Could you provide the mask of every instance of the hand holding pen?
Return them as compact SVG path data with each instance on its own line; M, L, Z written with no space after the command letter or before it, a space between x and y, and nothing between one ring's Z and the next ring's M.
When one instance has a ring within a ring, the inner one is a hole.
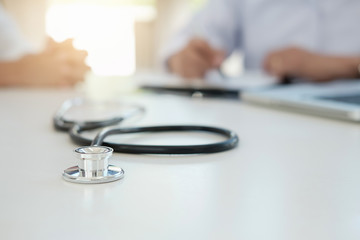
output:
M217 70L220 72L220 67L225 58L225 52L222 50L216 49L210 46L205 40L198 38L194 38L188 43L184 49L170 57L168 61L168 65L171 72L178 74L183 77L189 79L200 78L204 78L207 71L212 70Z

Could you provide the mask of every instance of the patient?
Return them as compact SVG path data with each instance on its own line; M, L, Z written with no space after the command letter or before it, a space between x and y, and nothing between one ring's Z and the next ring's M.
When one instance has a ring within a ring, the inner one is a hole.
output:
M43 52L34 54L27 54L19 59L7 61L0 61L0 86L32 86L37 87L42 86L46 87L53 86L72 86L79 82L84 80L84 75L90 69L85 63L85 59L87 55L87 52L74 49L70 40L62 43L56 43L50 39L48 46Z
M42 86L46 87L67 86L72 86L84 79L84 75L90 68L84 63L88 52L77 50L73 47L71 39L61 43L57 43L50 39L45 49L39 52L34 50L21 34L16 24L0 5L0 86L4 87L9 86L21 86L28 87L32 86L37 87Z

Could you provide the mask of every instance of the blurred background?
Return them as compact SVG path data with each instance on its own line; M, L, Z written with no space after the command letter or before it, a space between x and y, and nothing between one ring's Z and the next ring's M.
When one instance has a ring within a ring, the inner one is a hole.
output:
M168 39L188 18L191 13L195 11L203 4L205 0L49 0L46 16L46 32L58 42L67 38L74 38L76 47L88 50L89 54L89 64L97 75L131 75L138 71L145 71L151 69L159 69L160 65L159 56L159 50Z
M161 67L159 56L159 52L162 47L176 31L188 21L189 17L204 4L207 0L0 0L5 8L14 17L25 36L33 45L40 49L45 45L45 34L58 41L62 41L68 38L73 38L75 47L89 52L88 63L96 75L103 76L131 76L137 72L160 71Z

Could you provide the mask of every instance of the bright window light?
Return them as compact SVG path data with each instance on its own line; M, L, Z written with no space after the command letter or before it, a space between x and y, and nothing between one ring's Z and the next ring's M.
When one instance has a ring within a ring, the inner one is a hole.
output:
M108 6L96 4L81 4L71 3L69 4L56 4L51 6L47 12L46 21L46 28L48 35L57 41L62 41L68 38L73 38L75 47L81 49L87 50L89 54L88 59L88 63L95 74L105 76L125 76L132 75L135 71L135 46L134 23L137 12L134 6Z

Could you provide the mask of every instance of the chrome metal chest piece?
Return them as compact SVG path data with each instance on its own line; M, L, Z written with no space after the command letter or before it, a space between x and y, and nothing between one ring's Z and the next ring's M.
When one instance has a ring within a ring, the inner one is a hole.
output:
M121 179L124 175L124 171L119 167L114 166L109 164L109 159L112 154L113 150L112 148L103 146L88 146L86 147L81 147L74 150L78 161L78 165L69 168L64 170L63 177L66 181L77 183L103 183L115 181Z

